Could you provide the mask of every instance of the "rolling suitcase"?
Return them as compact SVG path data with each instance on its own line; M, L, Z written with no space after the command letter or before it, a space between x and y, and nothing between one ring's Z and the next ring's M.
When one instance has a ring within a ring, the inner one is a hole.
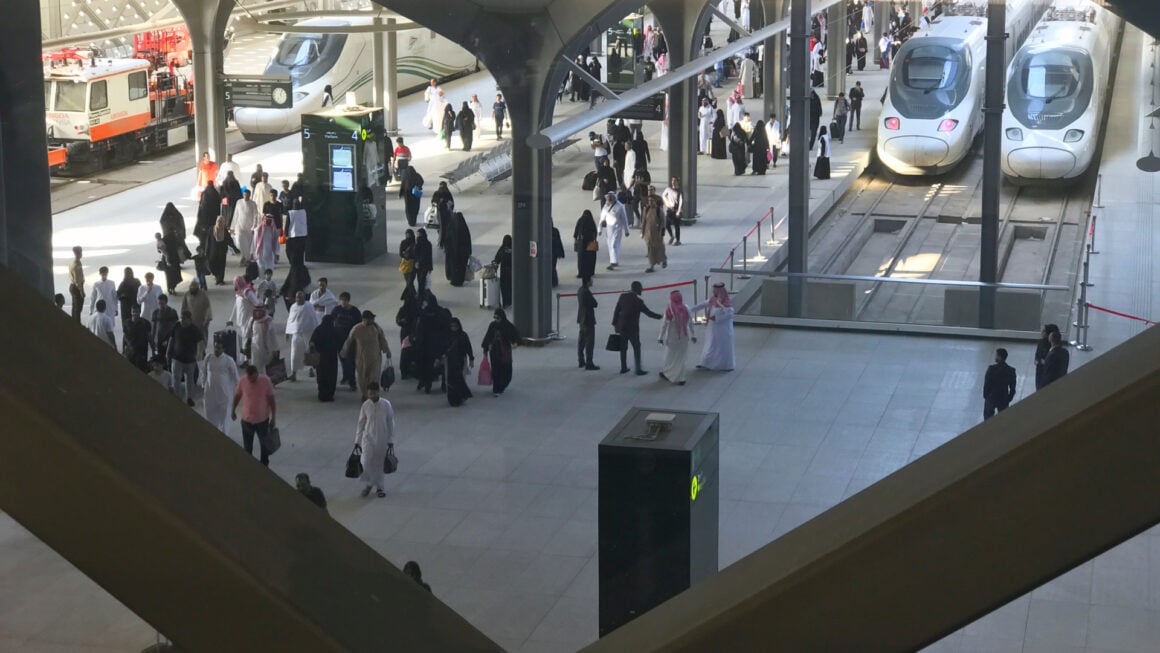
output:
M498 279L494 277L489 278L485 278L481 275L479 280L480 290L480 308L494 309L499 307L500 295Z
M582 190L587 191L591 191L595 189L598 181L596 171L589 171L584 177L582 183Z
M831 122L829 127L832 138L839 140L844 140L845 123L844 121L839 122L835 120Z
M238 338L238 332L233 329L225 329L214 332L213 337L213 342L222 342L224 353L228 355L237 362L239 361Z

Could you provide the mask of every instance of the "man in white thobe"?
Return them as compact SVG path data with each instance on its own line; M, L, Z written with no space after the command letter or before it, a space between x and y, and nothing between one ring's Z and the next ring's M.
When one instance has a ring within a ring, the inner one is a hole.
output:
M212 352L205 357L204 410L206 419L224 434L229 435L230 423L230 409L234 393L239 381L240 374L237 362L230 356L224 353L223 344L215 338Z
M243 199L238 202L235 208L231 230L236 236L236 242L241 254L241 263L243 267L249 262L253 248L254 232L258 223L258 203L253 200L251 191L247 189L243 194Z
M619 263L619 256L622 239L628 233L626 208L616 198L615 193L609 192L606 196L604 206L601 212L601 219L599 225L599 232L605 235L610 259L608 270L614 270Z
M290 342L290 360L289 381L297 381L296 372L304 367L304 356L309 346L310 338L314 331L319 325L319 320L313 304L307 303L305 291L298 291L295 297L295 303L290 306L285 331L287 338Z
M276 197L275 189L269 182L269 173L263 172L261 176L261 181L254 186L252 197L257 211L260 212L266 204Z
M138 289L137 298L137 302L141 307L141 316L148 320L152 320L153 314L159 307L159 298L162 293L161 288L154 284L154 274L151 272L146 272L144 276L145 283Z
M361 406L356 429L355 446L361 450L361 462L364 470L359 480L366 485L361 495L367 498L373 486L377 491L377 497L385 497L384 478L384 463L387 455L394 451L395 418L393 408L389 401L379 396L379 386L376 381L367 386L368 397Z
M699 153L706 154L709 152L709 142L711 137L714 112L707 98L703 98L701 105L698 110L699 132Z
M95 304L94 313L88 318L88 327L91 332L103 341L107 342L111 346L116 350L116 344L114 332L115 326L113 317L107 313L107 307L108 305L104 299L98 299Z
M94 314L97 310L96 308L97 302L103 300L106 306L106 310L111 318L116 317L118 304L115 282L108 279L108 267L102 266L99 270L100 280L93 284L90 292L89 305L89 313Z
M321 308L323 314L329 315L339 304L338 299L328 287L328 280L325 276L318 279L318 287L310 294L309 302L317 308Z
M756 91L757 69L757 65L753 58L749 57L744 57L740 65L739 76L742 82L743 86L744 97L752 99L758 97Z
M219 187L226 178L229 172L233 172L235 179L241 180L242 176L240 167L232 158L232 154L227 154L226 160L219 165L215 185Z

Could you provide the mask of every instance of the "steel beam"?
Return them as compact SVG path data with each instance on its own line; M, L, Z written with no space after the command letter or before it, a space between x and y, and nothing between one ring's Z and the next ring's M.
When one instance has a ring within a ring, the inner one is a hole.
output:
M985 83L984 118L984 131L980 258L979 281L985 283L994 283L998 281L998 243L1000 214L1002 125L1006 71L1005 60L1005 47L1008 36L1006 32L1006 4L1002 2L990 2L988 9L987 46L987 61ZM980 328L993 328L995 324L995 311L996 293L993 286L980 289L979 302Z
M708 8L711 13L719 18L729 27L736 32L742 37L750 36L751 32L736 21L734 17L729 15L724 12L714 3L709 3Z
M791 115L789 119L790 153L789 159L788 244L788 268L791 273L803 273L808 271L809 205L810 171L810 117L809 48L811 0L793 0L791 4L790 55L790 95ZM807 283L800 277L790 277L788 284L788 302L787 311L790 317L804 317L805 298Z
M92 336L4 268L0 268L0 285L23 317L0 325L0 351L6 370L0 377L0 412L5 418L0 445L0 507L114 597L186 651L460 651L497 652L502 649L300 494L125 360L117 351ZM36 324L37 337L22 335L27 324Z
M44 112L43 77L40 58L40 11L36 0L14 0L7 13L7 20L0 22L0 103L0 264L8 266L13 273L45 297L52 297L54 285L52 265L52 228L46 136L43 128ZM76 243L61 244L66 250Z
M539 131L530 138L529 143L532 147L548 148L588 128L591 124L601 121L678 83L695 78L702 71L713 66L717 62L732 57L735 53L760 45L764 40L790 28L790 20L781 20L755 31L749 35L706 54L691 60L663 75L619 95L617 100L599 104L595 108L559 122ZM815 10L822 10L842 0L818 0L812 4ZM655 2L650 5L656 15L661 3ZM808 40L808 23L805 36Z
M1160 401L1160 329L1150 329L950 441L676 597L646 613L583 650L587 653L630 651L701 653L708 651L863 651L871 653L920 650L1160 522Z
M574 60L566 56L560 56L559 61L565 65L588 84L591 88L596 90L607 100L615 100L617 97L617 93L608 88L604 83L592 75L585 67L581 66Z

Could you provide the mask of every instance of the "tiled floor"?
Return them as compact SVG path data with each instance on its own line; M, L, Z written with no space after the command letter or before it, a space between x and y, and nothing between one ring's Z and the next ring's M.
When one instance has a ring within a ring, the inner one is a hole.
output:
M511 652L570 652L597 637L595 445L631 406L669 406L721 413L720 565L726 566L955 436L980 418L982 376L996 342L786 330L739 329L736 335L738 369L729 373L693 372L688 386L675 388L652 377L619 376L612 355L599 352L600 373L576 370L572 339L516 353L515 383L502 399L480 392L464 408L451 409L440 395L420 395L405 381L388 393L399 415L400 472L390 477L387 499L363 499L343 474L358 406L354 396L343 393L335 404L317 404L308 381L279 387L284 449L274 457L271 470L288 480L305 470L328 495L332 516L393 562L419 561L436 595ZM930 648L939 651L1160 651L1160 539L1142 535L1002 608ZM154 641L150 628L6 517L0 527L0 651L137 651ZM737 203L766 207L784 189L786 168L764 178L731 176L728 162L700 160L702 220L684 234L687 246L670 249L670 269L645 277L643 245L637 237L626 240L623 271L597 274L596 290L617 290L637 278L657 284L699 278L757 218ZM189 186L189 175L158 182L58 217L57 251L89 238L103 240L88 262L90 274L98 264L149 266L151 226L163 202ZM393 316L400 287L393 265L315 267L311 271L384 316ZM460 188L456 201L468 217L481 259L490 255L507 229L510 186ZM587 153L571 150L556 156L558 224L565 232L587 199L578 189L578 178L591 162ZM451 289L436 275L436 292L479 342L488 314L475 306L476 289ZM238 157L245 171L261 160L280 177L298 166L287 145L274 142ZM1008 344L1025 396L1033 349L1023 344ZM422 139L427 168L447 167L455 158ZM656 370L661 348L645 339L645 367ZM229 292L212 289L216 315L228 314ZM614 297L602 297L598 318L602 333L609 321ZM561 263L562 291L571 291L573 261ZM877 97L881 75L865 75L868 97ZM1101 246L1110 265L1122 243L1109 239ZM861 144L852 138L835 156L853 156ZM645 300L655 309L664 304L664 293L648 293ZM571 338L571 304L564 303L564 333ZM417 110L404 108L403 124L417 124ZM398 232L398 210L392 206L392 240ZM397 343L397 334L386 318L389 339Z

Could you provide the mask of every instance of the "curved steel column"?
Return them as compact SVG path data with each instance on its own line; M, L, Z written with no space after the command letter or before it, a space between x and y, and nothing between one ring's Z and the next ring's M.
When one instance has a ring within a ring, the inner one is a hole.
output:
M194 77L194 96L196 157L200 158L202 152L209 152L214 161L224 161L227 153L226 134L227 120L224 97L220 80L224 72L225 30L234 4L226 0L173 0L186 22L192 42Z

